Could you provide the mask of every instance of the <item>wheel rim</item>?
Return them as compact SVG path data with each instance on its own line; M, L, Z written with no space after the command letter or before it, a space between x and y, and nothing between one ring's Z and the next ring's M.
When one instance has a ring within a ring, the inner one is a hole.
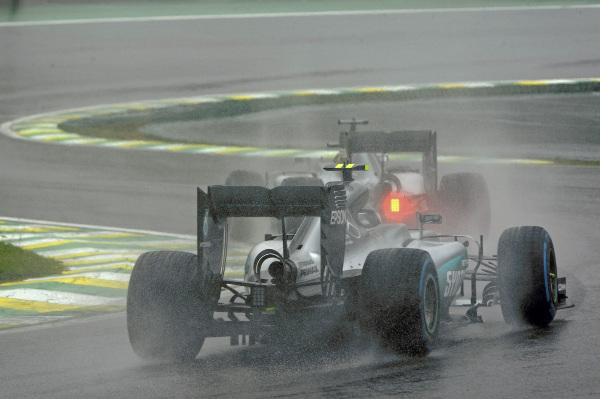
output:
M558 304L558 280L556 263L553 249L550 248L548 258L548 270L550 279L549 280L550 300L552 304Z
M437 324L439 304L438 297L439 293L433 276L429 275L426 280L423 301L423 313L425 325L427 332L430 334L436 333L435 332Z

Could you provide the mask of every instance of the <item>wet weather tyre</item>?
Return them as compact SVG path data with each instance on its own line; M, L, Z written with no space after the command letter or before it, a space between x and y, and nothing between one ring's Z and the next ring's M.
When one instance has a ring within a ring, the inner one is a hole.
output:
M251 241L257 239L258 235L261 230L259 221L254 218L239 218L233 217L228 219L228 229L231 239L238 241ZM239 170L235 170L226 178L225 185L228 186L266 186L265 179L259 174L253 171Z
M195 358L203 345L207 329L213 317L213 309L201 299L199 279L197 275L197 256L191 253L170 251L144 252L138 259L133 269L130 280L127 299L127 325L130 342L135 353L142 358L166 361L188 361Z
M370 332L378 339L382 346L396 353L416 357L426 356L434 347L439 328L440 318L440 297L439 282L435 266L428 252L419 249L399 248L377 250L370 253L365 261L361 278L358 311L359 323L362 329Z
M483 176L477 173L451 173L443 176L440 182L438 195L439 201L439 211L443 217L443 229L445 233L456 234L472 234L476 239L480 235L486 236L490 229L491 217L490 198L488 186Z
M543 227L533 226L525 226L506 229L500 237L498 247L498 289L503 317L505 321L512 324L545 327L555 318L558 301L558 283L556 259L553 244L550 236Z

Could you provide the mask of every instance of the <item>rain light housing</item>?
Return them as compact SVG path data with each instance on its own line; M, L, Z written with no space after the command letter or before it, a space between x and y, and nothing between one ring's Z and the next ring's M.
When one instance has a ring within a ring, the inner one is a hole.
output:
M384 218L387 222L403 222L407 220L407 218L412 218L417 210L417 208L409 198L405 194L398 192L391 192L384 197L381 205Z

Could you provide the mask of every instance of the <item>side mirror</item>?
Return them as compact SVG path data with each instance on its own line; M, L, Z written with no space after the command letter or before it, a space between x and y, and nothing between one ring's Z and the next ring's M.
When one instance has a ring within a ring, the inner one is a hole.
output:
M372 209L362 209L357 216L358 222L364 227L368 228L372 228L378 226L381 222L380 218L376 211Z
M441 224L442 222L442 216L438 214L418 214L418 218L420 223L420 232L419 236L421 240L423 237L423 225L426 224Z
M441 224L442 222L442 216L438 214L420 214L419 216L419 220L421 224Z

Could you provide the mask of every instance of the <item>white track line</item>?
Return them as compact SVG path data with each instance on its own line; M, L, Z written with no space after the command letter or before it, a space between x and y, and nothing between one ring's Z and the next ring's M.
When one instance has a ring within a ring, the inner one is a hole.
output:
M242 19L287 18L312 17L325 17L404 14L452 13L466 13L495 12L499 11L508 12L513 12L574 9L578 10L585 9L595 9L600 8L600 5L574 5L570 6L551 6L495 7L447 8L426 9L380 10L336 11L310 12L257 13L253 14L200 15L180 16L142 17L112 18L86 19L43 21L13 22L0 23L0 28L5 27L13 27L80 24L103 23L159 22L168 21Z

